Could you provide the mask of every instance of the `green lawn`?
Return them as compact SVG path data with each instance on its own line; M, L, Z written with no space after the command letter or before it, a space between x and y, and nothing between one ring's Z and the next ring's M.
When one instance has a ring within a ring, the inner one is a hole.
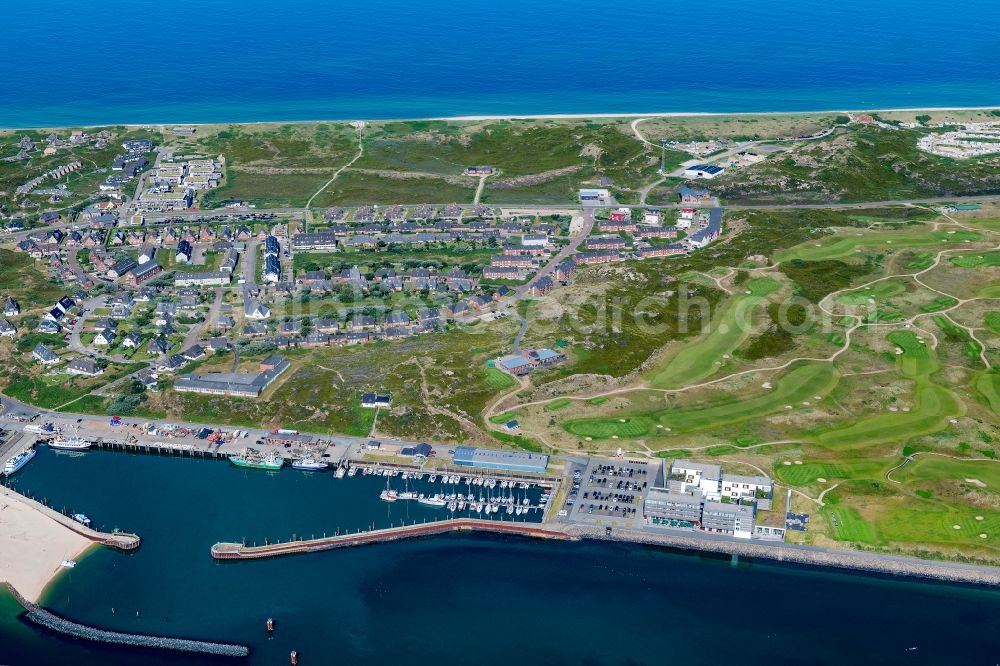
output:
M563 428L575 436L595 439L667 436L672 433L684 433L735 424L782 411L789 404L795 405L804 400L812 400L814 396L827 394L837 383L836 373L830 364L814 363L802 363L777 378L771 390L747 397L724 398L704 406L685 408L672 408L639 415L572 420L563 424Z

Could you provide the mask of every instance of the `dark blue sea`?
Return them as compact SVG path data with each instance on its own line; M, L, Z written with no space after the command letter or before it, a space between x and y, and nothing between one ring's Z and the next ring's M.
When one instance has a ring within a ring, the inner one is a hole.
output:
M763 2L759 0L712 0L697 3L662 0L539 2L535 0L484 1L370 0L362 3L313 0L180 0L156 4L119 0L90 1L3 2L0 127L128 123L400 118L508 114L780 111L907 107L1000 105L1000 4L994 0L967 0L957 5L926 0Z
M224 462L94 451L75 455L44 449L14 479L15 488L45 499L55 508L86 512L100 529L122 528L140 533L144 542L133 555L101 548L87 555L50 586L41 603L63 616L108 629L239 643L252 648L249 661L211 663L286 664L291 650L298 650L301 664L450 665L576 664L632 666L642 664L908 664L995 664L1000 656L1000 591L872 577L764 562L749 562L608 542L548 542L501 536L453 535L258 561L215 563L209 547L218 540L255 542L431 519L443 512L410 503L385 504L377 496L385 481L377 477L336 478L287 469L277 473L235 468ZM100 646L56 637L23 622L11 597L0 595L0 663L17 666L180 665L206 662L181 655ZM272 638L264 630L268 616L278 623Z

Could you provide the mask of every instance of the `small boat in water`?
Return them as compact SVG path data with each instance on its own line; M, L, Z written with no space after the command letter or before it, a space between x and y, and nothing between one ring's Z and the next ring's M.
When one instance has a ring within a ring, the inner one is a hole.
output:
M30 448L14 456L5 463L3 470L4 476L11 476L25 466L36 454L36 450L34 448Z
M80 438L64 438L58 437L48 441L48 446L54 449L80 451L89 449L92 445L90 441Z
M91 519L84 514L81 513L71 514L71 518L75 521L89 528L91 524Z
M444 507L447 505L447 501L443 498L438 496L428 496L424 497L418 498L418 503L428 506L438 508Z
M327 469L329 467L328 463L317 460L311 457L308 457L299 459L292 462L291 466L295 469L309 471L319 471Z
M63 560L60 565L61 566L65 568L72 568L76 566L76 562L73 560Z

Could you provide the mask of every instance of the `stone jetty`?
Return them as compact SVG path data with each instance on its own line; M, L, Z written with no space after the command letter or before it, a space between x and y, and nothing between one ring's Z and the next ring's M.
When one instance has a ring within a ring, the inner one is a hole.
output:
M239 658L248 657L250 648L241 645L117 632L99 629L70 621L35 605L25 599L13 586L7 585L12 595L26 610L26 619L30 622L65 636L106 644L167 650Z

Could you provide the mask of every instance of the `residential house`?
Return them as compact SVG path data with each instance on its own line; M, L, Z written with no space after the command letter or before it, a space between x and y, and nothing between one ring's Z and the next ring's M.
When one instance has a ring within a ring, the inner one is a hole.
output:
M76 358L69 363L66 368L66 372L70 374L91 377L97 376L103 374L104 370L91 359L81 358Z
M53 352L51 348L42 343L38 343L32 353L34 359L46 366L54 365L60 361L59 356Z

